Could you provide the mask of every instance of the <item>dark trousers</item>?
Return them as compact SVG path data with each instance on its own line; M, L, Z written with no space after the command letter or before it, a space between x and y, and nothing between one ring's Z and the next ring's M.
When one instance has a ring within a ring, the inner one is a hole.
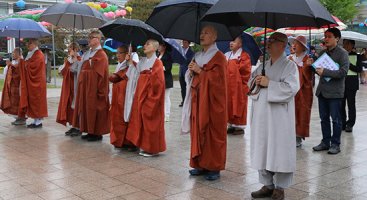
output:
M342 124L344 129L345 127L346 126L353 127L355 123L356 119L356 107L355 102L356 94L357 90L345 90L345 95L342 102ZM348 121L347 119L346 104L348 108Z
M322 142L327 145L333 144L340 145L340 141L342 128L342 120L341 115L342 105L342 99L340 98L324 98L321 94L318 98L319 108L319 113L321 120L321 126L323 137ZM333 133L331 136L331 130L330 117L332 118L333 129Z
M186 94L186 85L185 76L179 76L179 80L181 88L182 103L183 101L184 103L184 101Z

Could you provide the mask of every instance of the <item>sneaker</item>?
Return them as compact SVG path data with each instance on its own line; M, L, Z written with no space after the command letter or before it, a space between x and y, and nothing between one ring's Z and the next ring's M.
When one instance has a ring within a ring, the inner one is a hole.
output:
M328 154L334 154L332 155L337 154L340 152L340 146L335 144L332 144L328 151Z
M296 147L301 147L302 145L302 138L300 137L296 137Z
M88 135L81 135L81 139L86 140L92 135L90 134L86 134Z
M272 196L274 189L269 189L268 187L264 186L260 189L260 190L252 192L251 195L254 198L261 198L272 197Z
M220 172L218 171L210 171L205 175L205 179L209 181L213 181L219 179L220 177Z
M353 127L346 125L345 130L345 132L352 132L353 131Z
M316 151L322 151L329 150L330 146L327 145L322 142L318 145L313 147L313 150Z
M274 189L274 190L271 197L272 200L284 200L285 196L284 193L284 189Z
M69 130L65 132L65 136L70 136L73 131L77 129L73 128L70 128Z
M74 131L69 135L72 137L74 137L82 135L82 131L81 133L80 130L74 129Z

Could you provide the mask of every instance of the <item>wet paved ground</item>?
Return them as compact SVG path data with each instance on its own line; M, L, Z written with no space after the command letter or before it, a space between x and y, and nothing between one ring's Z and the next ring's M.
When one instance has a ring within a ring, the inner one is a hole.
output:
M189 177L188 170L190 141L188 135L179 135L181 110L178 106L180 99L178 86L176 81L175 88L172 92L172 112L171 121L166 124L166 137L168 150L158 157L150 158L144 158L133 153L114 149L109 143L109 137L105 136L102 142L87 143L78 138L65 137L64 133L67 129L55 122L58 100L59 89L49 89L49 117L45 120L43 129L31 130L21 127L15 127L9 124L13 119L3 114L0 115L0 199L48 200L57 199L75 200L80 199L124 199L131 200L170 199L174 200L187 199L216 199L220 200L233 199L250 199L250 192L260 188L257 177L257 172L251 169L249 156L250 146L249 126L244 136L228 136L228 145L226 170L221 173L221 179L213 182L206 181L201 177L197 178ZM367 199L367 86L362 86L357 95L357 122L352 133L342 133L342 153L335 155L329 155L325 152L318 153L312 152L312 146L318 144L321 138L321 133L316 100L313 107L312 118L311 138L307 139L302 148L297 150L297 169L293 186L286 190L287 199L313 199L318 200L341 199Z

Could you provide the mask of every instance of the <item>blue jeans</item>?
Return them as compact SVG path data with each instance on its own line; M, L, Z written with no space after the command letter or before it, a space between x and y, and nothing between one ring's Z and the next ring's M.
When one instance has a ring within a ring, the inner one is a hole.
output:
M340 145L340 141L342 128L342 99L336 98L324 98L321 94L318 98L319 108L319 113L321 120L321 126L323 137L322 142L327 145L334 144L339 146ZM331 135L330 115L332 119L333 129L333 135Z

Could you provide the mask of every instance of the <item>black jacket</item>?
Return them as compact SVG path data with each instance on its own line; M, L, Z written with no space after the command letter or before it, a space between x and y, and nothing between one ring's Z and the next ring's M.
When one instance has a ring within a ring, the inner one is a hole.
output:
M173 83L172 72L172 63L173 63L171 55L169 52L165 52L162 57L161 60L163 64L165 71L164 70L165 82L165 88L173 88Z
M359 88L359 75L347 75L345 79L345 90L358 90ZM356 65L354 65L351 63L350 62L349 70L350 70L357 73L361 73L363 69L362 57L363 56L354 52L349 53L349 56L354 55L358 56L357 57L357 61Z

